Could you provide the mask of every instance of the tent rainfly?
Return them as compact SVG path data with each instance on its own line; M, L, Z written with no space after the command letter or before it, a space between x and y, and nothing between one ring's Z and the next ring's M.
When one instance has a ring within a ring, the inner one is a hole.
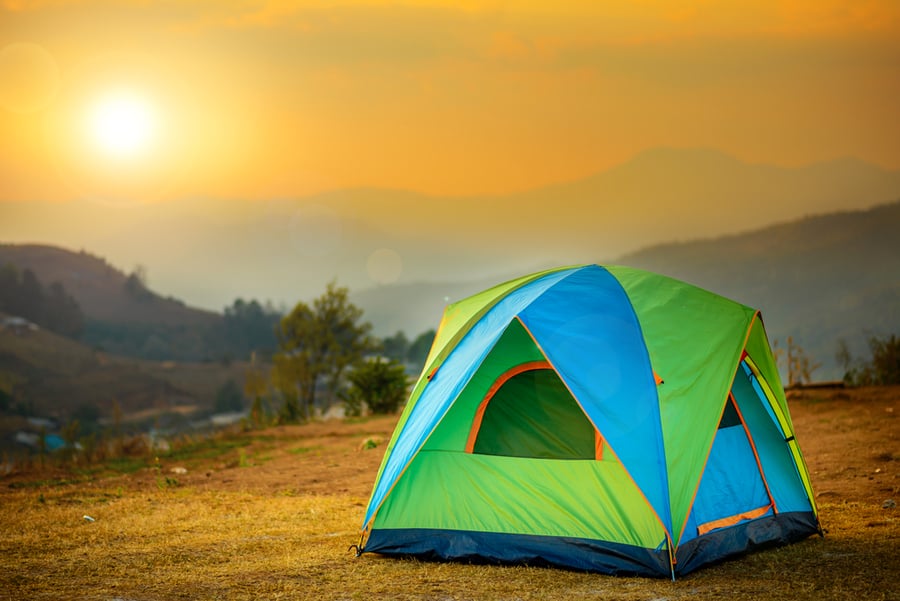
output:
M547 270L511 281L447 306L423 372L416 383L387 448L365 514L358 551L436 559L557 566L610 574L630 574L676 578L704 565L757 548L794 542L821 531L808 471L798 446L775 361L758 311L684 282L628 267L587 265Z

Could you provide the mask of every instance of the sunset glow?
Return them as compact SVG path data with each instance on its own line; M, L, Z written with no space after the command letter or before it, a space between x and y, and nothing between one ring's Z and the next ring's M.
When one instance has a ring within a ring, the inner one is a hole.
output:
M153 108L148 101L136 94L127 92L118 92L102 98L91 110L88 120L89 134L93 142L102 153L113 158L132 158L148 150L154 140L157 126L157 118Z
M301 196L352 188L400 189L435 195L503 195L584 179L656 148L711 148L746 162L796 167L850 156L888 169L900 169L900 7L894 0L708 3L647 1L501 3L488 0L459 3L446 0L316 2L279 0L164 3L75 1L58 3L21 1L0 4L0 201L37 197L68 199L79 196L69 184L46 177L60 152L82 152L117 167L168 160L167 170L190 166L171 195L258 200ZM66 179L84 179L71 166L67 158Z

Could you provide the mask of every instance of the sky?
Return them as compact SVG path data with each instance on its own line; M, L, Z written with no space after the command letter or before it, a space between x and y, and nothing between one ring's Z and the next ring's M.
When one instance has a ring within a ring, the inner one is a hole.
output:
M588 177L653 148L713 148L745 162L794 167L851 156L889 170L900 170L900 4L894 0L731 1L458 1L348 0L329 2L228 0L174 1L0 0L0 201L66 201L95 197L116 202L178 201L185 198L263 200L301 197L350 188L407 190L438 197L511 194Z

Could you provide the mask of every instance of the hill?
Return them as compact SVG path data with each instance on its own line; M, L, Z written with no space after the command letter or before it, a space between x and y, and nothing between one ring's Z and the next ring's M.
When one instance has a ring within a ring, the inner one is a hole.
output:
M0 408L0 413L50 417L63 421L82 415L82 419L112 418L114 404L118 406L125 420L139 413L158 415L196 410L208 410L212 407L217 390L230 378L242 384L245 364L234 363L226 366L218 363L194 364L143 361L119 357L91 349L79 343L39 328L22 330L0 327L0 389L9 406Z
M225 309L224 314L190 307L180 300L158 294L148 287L139 267L127 275L103 259L83 251L75 252L55 246L28 244L23 245L1 244L0 249L0 266L11 265L19 272L32 271L42 283L60 282L70 296L74 298L85 317L84 331L79 340L92 347L111 354L157 360L204 361L248 357L252 351L270 352L275 344L273 325L278 316L276 309L256 303L239 301Z
M137 272L127 275L111 265L104 259L82 251L76 253L56 246L31 244L0 244L0 265L12 264L20 270L31 269L43 283L59 282L78 303L86 317L93 320L113 323L178 325L183 326L208 326L220 320L221 316L212 312L188 307L182 302L171 297L164 298L148 289Z
M842 374L834 358L838 340L846 340L855 356L867 356L866 340L872 335L886 335L900 331L900 260L900 201L861 211L848 211L812 216L739 234L702 240L655 245L608 262L646 269L687 281L762 310L770 338L784 342L788 335L823 366L814 374L818 378L839 378ZM377 333L388 334L400 329L413 333L436 327L448 299L454 301L499 282L501 278L490 281L481 280L384 286L357 292L352 296L373 322Z
M317 296L333 278L354 291L378 284L486 280L555 265L609 260L654 244L736 234L813 214L864 209L900 198L900 174L850 158L796 167L750 164L713 149L659 149L642 153L627 162L576 181L505 196L436 197L410 191L383 189L336 190L301 198L221 199L187 198L151 204L111 206L88 201L56 202L0 202L0 240L23 244L43 240L72 249L85 248L126 266L145 265L151 286L197 306L217 311L236 298L248 296L286 306ZM391 270L378 268L379 249L395 260Z
M900 202L896 202L866 211L832 213L770 227L745 234L691 242L660 245L621 257L619 262L669 275L709 289L761 310L770 336L783 342L790 335L817 361L823 364L822 372L828 377L840 377L834 358L839 339L846 341L857 356L866 354L866 340L873 335L883 336L900 331Z

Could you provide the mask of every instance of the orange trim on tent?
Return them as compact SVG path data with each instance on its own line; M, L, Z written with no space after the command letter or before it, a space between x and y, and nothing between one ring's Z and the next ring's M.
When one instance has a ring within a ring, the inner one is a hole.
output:
M751 448L758 467L759 472L766 490L768 496L771 502L771 506L774 512L778 513L774 498L771 492L753 439L738 405L732 393L730 391L729 397L741 422Z
M603 439L598 430L595 427L595 460L600 461L603 459Z
M503 384L513 377L521 373L541 369L553 369L548 361L542 360L523 363L512 368L503 373L492 385L479 405L475 413L470 431L465 448L465 453L473 453L474 446L480 429L485 411L490 401Z
M664 383L664 381L654 370L654 376L656 385L658 386Z
M702 524L697 527L698 531L698 535L703 535L713 530L723 528L737 524L743 521L760 517L766 514L770 508L775 510L772 504L731 516L723 518Z

